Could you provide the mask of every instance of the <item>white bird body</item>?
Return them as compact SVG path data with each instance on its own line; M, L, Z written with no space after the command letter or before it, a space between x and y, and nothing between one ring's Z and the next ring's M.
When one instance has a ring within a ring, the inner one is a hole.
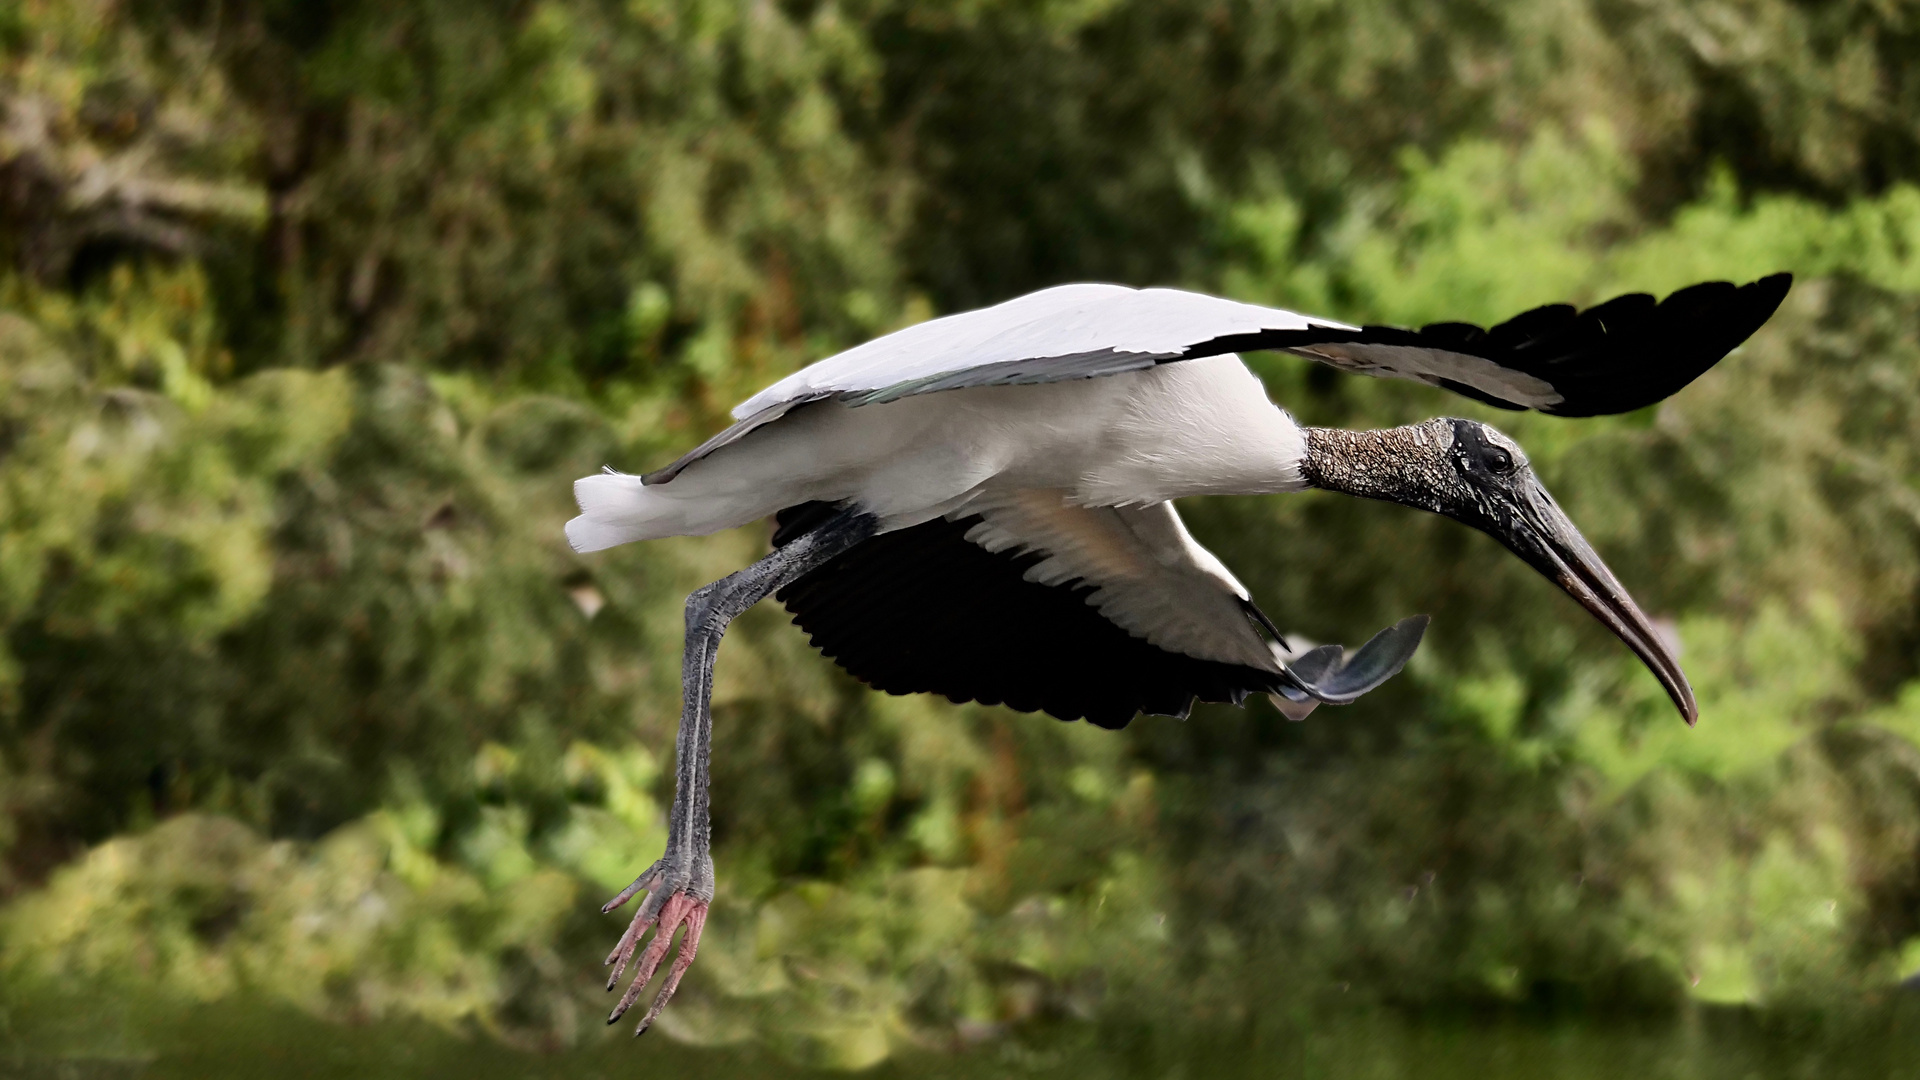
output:
M1095 378L1043 384L969 387L858 408L800 408L687 466L669 483L648 485L638 476L606 472L575 483L582 514L568 524L568 537L580 552L672 535L703 535L761 520L788 506L809 502L849 503L876 517L883 532L964 510L978 501L1046 489L1076 507L1141 506L1194 495L1288 491L1304 486L1297 468L1306 448L1300 425L1266 398L1263 386L1232 354Z
M966 537L990 552L1039 553L1046 558L1023 572L1024 579L1053 586L1075 580L1096 586L1086 601L1117 625L1159 647L1203 659L1279 671L1290 653L1260 636L1235 603L1251 599L1244 585L1189 534L1168 501L1195 495L1298 490L1305 440L1298 422L1267 399L1261 382L1231 354L1071 382L965 388L858 408L803 408L692 464L666 484L646 485L639 476L603 472L575 483L582 514L568 525L569 538L582 551L672 535L701 535L758 521L792 505L814 502L846 504L874 517L881 533L942 517L982 519Z

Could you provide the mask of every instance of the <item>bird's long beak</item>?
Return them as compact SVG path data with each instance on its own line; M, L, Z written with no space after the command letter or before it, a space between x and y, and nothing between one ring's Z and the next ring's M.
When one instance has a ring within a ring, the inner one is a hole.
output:
M1543 486L1530 478L1502 527L1483 527L1544 575L1555 582L1630 647L1659 680L1689 726L1699 718L1695 695L1673 651Z

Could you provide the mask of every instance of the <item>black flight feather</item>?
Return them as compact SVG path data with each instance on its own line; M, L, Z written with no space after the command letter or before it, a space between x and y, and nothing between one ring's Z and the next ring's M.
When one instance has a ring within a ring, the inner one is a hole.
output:
M1250 693L1278 689L1279 676L1256 669L1168 652L1126 632L1086 602L1088 584L1041 585L1022 577L1044 554L992 553L964 538L978 517L956 521L936 520L873 537L775 594L820 650L871 687L895 694L931 692L956 700L996 704L1115 729L1126 726L1137 713L1185 716L1195 700L1239 703ZM784 509L776 519L775 545L789 543L835 511L830 505L811 503Z

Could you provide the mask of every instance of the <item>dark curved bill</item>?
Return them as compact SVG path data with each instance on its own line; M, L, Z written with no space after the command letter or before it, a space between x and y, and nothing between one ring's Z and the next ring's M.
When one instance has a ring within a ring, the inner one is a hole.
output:
M1509 535L1493 534L1530 564L1561 587L1632 649L1661 683L1689 726L1698 720L1698 703L1674 652L1585 539L1536 480L1520 513L1508 521Z

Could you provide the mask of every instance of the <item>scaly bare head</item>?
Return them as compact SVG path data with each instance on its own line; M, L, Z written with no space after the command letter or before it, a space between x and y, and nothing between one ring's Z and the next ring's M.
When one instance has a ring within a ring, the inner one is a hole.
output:
M1698 704L1676 657L1623 587L1538 480L1521 448L1503 433L1473 420L1443 418L1398 428L1359 432L1325 428L1306 428L1308 451L1301 470L1311 486L1365 498L1389 501L1443 515L1487 533L1555 583L1625 642L1657 677L1689 725L1697 721Z

